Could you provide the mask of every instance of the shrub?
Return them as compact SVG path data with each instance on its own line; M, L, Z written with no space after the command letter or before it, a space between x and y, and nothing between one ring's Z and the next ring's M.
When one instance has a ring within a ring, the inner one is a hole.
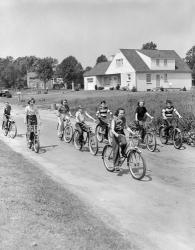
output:
M97 90L98 89L96 84L95 86L95 90Z
M137 92L137 89L134 85L131 90L133 92Z
M121 90L126 91L129 89L126 87L122 87Z
M185 91L186 91L186 87L184 86L182 90Z
M116 90L120 90L120 85L118 83L116 86Z
M110 90L114 90L114 87L110 87Z
M105 88L103 86L99 86L98 89L99 90L103 90Z
M162 87L160 87L160 91L164 91L164 88Z

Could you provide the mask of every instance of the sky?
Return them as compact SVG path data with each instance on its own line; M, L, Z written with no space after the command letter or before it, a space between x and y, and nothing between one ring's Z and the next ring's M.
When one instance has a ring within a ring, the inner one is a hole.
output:
M83 67L94 65L98 56L105 54L108 58L112 55L116 54L120 48L131 49L140 49L144 43L151 41L155 42L159 49L174 49L183 58L186 53L195 43L195 17L194 13L195 5L195 0L0 0L0 57L12 56L14 57L34 55L38 57L52 57L57 58L59 62L68 56L72 55L81 63Z

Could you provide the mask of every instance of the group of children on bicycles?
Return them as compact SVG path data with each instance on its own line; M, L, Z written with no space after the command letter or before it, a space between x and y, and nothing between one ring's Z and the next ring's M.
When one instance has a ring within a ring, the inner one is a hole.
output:
M113 163L116 171L119 171L118 165L119 165L119 156L120 152L125 158L125 151L127 142L125 135L125 129L132 134L134 133L131 128L127 126L125 110L124 108L118 108L113 116L107 105L106 101L102 101L97 110L96 115L102 128L105 132L105 138L108 139L108 116L112 117L111 124L112 139L113 155ZM138 103L137 107L135 111L135 121L140 130L141 134L141 139L143 143L145 134L144 124L148 116L151 120L153 118L146 109L144 101L140 100ZM35 100L36 99L32 98L28 101L28 105L25 109L25 119L24 121L27 126L36 125L41 125L40 116L38 110L35 105ZM87 132L89 128L86 122L87 118L91 119L95 122L96 120L88 113L86 109L80 105L77 110L75 115L76 121L75 127L79 131L81 136L81 141L83 136L83 132ZM162 117L166 128L165 131L166 136L168 136L169 130L172 125L173 117L174 112L180 119L182 117L174 107L171 100L167 100L165 108L163 108L162 113ZM58 109L58 124L59 122L58 136L61 137L64 125L64 122L73 116L70 111L68 102L65 98L61 103ZM3 115L6 126L11 113L11 105L6 101ZM31 135L29 140L32 140Z

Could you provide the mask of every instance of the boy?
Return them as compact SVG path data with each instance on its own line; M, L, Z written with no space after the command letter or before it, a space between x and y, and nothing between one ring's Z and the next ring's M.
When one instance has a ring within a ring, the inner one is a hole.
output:
M168 136L169 129L172 127L173 117L174 112L179 118L180 120L182 117L179 113L174 107L171 100L167 100L166 102L166 106L163 110L162 108L162 114L164 122L165 127L166 125L165 131L165 135Z
M109 113L111 117L112 113L108 108L106 104L106 101L104 100L102 101L101 102L99 107L98 108L98 112L97 110L96 115L99 119L99 123L102 128L105 132L105 138L108 139L108 124L107 117Z

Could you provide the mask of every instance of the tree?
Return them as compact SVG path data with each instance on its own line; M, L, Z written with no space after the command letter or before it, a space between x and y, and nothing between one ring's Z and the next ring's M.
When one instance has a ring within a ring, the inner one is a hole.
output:
M102 55L98 57L96 61L96 65L99 63L103 62L107 62L108 60L106 56L102 54Z
M58 66L56 70L58 75L58 76L62 77L68 88L71 88L72 84L71 86L72 82L74 82L76 87L77 86L80 84L83 88L83 70L82 65L78 62L76 58L72 56L68 56L70 57L65 58Z
M157 48L157 44L156 44L151 41L152 42L148 42L142 45L142 50L146 49L147 50L156 50Z
M93 68L91 66L87 66L84 71L85 72L89 71Z
M56 69L57 60L50 57L46 57L48 58L39 59L36 63L36 67L35 65L36 72L38 76L44 83L44 89L46 89L46 85L47 81L51 80L53 76L54 72L55 67Z
M191 49L187 51L185 59L184 59L186 63L187 63L190 68L191 70L192 68L192 78L195 79L195 44Z

